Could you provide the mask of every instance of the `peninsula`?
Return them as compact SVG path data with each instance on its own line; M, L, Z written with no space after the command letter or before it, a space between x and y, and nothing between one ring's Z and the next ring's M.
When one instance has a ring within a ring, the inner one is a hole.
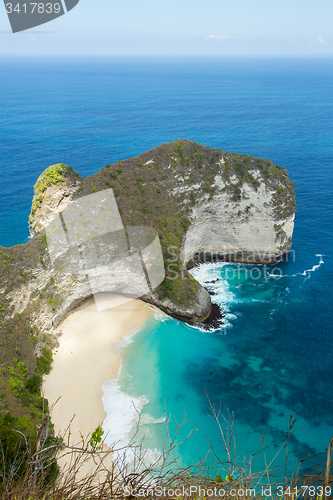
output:
M29 223L32 238L28 243L9 248L0 248L0 310L2 357L0 391L3 395L3 407L19 417L29 414L34 420L38 418L43 402L39 395L41 376L49 370L50 352L54 345L53 333L60 323L76 308L91 296L88 278L53 268L47 249L45 229L53 213L60 212L75 199L112 187L124 226L148 226L158 230L164 259L166 279L152 292L140 298L156 306L166 313L184 321L202 321L209 317L211 310L210 294L187 271L197 263L208 260L225 260L237 262L268 264L278 261L291 249L296 204L294 186L286 170L267 160L215 150L187 140L179 140L172 143L163 144L138 156L104 167L95 174L84 179L72 168L64 164L53 165L45 170L37 180Z

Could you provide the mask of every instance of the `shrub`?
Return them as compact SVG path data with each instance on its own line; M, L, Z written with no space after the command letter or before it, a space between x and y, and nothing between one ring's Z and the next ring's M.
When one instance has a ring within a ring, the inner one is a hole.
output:
M184 229L185 233L189 227L190 227L191 223L189 219L187 217L183 216L182 216L180 221L183 229Z
M245 176L246 172L246 170L243 164L238 162L233 165L233 167L235 172L240 179L241 179Z
M198 154L197 157L197 168L200 169L203 167L203 156L200 154Z
M52 356L52 352L49 348L44 348L43 351L43 355L37 358L37 363L36 361L38 371L43 375L47 374L50 372L51 366L53 360Z
M47 188L52 185L59 185L63 183L65 179L65 176L70 175L81 180L81 176L71 167L61 163L49 167L41 174L36 183L34 189L35 194L38 195L45 192ZM38 196L37 200L42 202L42 198Z
M34 375L30 378L29 378L25 386L28 391L33 394L39 394L39 390L42 382L42 378L38 375Z
M20 397L24 389L24 385L22 381L16 376L14 377L10 377L8 381L8 385L10 390L16 397Z
M17 364L18 369L22 377L26 377L28 374L28 369L26 365L22 362L20 360Z

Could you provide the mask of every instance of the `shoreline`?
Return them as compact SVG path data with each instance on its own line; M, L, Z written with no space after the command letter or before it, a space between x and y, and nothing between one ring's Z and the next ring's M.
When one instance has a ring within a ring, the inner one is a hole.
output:
M48 399L52 423L54 427L55 435L62 435L66 432L66 443L68 435L68 426L70 425L69 445L76 445L82 442L82 435L86 438L94 431L96 427L101 426L107 415L104 409L102 385L107 381L118 378L121 365L121 358L113 347L121 338L130 336L138 330L153 313L152 307L138 299L132 300L120 305L114 302L115 306L103 311L97 311L94 299L90 298L73 311L57 328L56 333L60 334L58 347L53 351L53 360L50 373L44 377L42 389L44 397ZM69 459L61 458L59 465L63 468Z

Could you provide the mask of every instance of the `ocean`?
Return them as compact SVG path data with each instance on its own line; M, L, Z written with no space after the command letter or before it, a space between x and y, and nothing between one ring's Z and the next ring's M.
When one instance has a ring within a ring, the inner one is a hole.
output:
M29 239L28 223L34 184L40 173L49 165L60 162L70 165L83 176L91 175L106 164L137 155L162 143L184 138L226 151L266 158L288 169L295 184L297 207L292 251L287 260L271 268L219 263L203 265L193 270L194 277L214 289L213 301L221 305L226 316L223 327L211 332L201 331L172 319L153 318L133 337L118 346L123 359L119 380L104 384L104 403L109 415L103 426L109 438L124 442L133 432L137 419L136 409L141 410L145 446L157 456L165 446L166 428L165 415L171 415L170 433L175 431L175 422L188 421L177 436L182 439L193 428L198 431L174 451L183 466L196 463L205 457L211 445L221 458L225 459L218 428L209 412L209 400L220 408L222 427L226 432L228 417L232 418L238 457L245 461L261 449L264 434L268 457L274 457L286 439L291 413L296 421L290 433L289 467L297 467L299 460L326 450L333 433L332 365L333 361L332 323L333 283L332 242L333 201L332 192L333 170L333 57L258 57L179 57L175 58L123 57L40 58L2 57L0 61L1 73L0 201L1 205L0 245L9 246L25 242ZM303 470L325 460L324 454L302 464ZM283 450L275 461L284 470L285 455ZM262 467L262 459L256 457L256 467Z

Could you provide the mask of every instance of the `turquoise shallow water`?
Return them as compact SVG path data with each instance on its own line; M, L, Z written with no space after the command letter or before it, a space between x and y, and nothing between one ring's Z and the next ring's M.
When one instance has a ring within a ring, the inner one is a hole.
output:
M119 418L122 409L133 416L130 396L143 411L150 435L146 446L160 448L163 444L165 423L152 423L164 416L164 398L168 414L182 418L187 411L190 427L199 425L199 432L179 451L184 464L202 457L208 448L205 433L218 445L218 435L212 421L206 416L207 402L204 390L234 414L238 451L247 455L260 448L262 435L275 444L285 438L291 410L297 418L291 437L293 464L306 455L324 450L333 434L332 370L333 358L332 336L333 270L332 250L333 186L333 58L234 57L230 58L1 58L0 157L0 245L8 246L28 240L28 221L34 184L38 176L47 166L61 161L71 165L82 175L87 176L109 163L134 156L163 142L184 138L229 151L267 158L288 169L295 184L297 207L293 245L295 258L277 265L283 276L279 281L262 272L260 279L246 275L245 269L232 275L233 265L202 268L201 280L219 278L214 299L219 300L227 314L225 328L210 335L168 318L166 322L152 321L124 349L124 364L119 386L108 384L106 389L113 435L120 438L130 431L133 422Z
M329 384L320 383L318 378L325 366L329 371L329 362L323 362L330 339L319 348L309 334L303 336L301 345L292 337L293 327L292 316L310 305L305 296L310 293L317 274L323 271L324 259L317 255L317 264L301 273L287 274L288 264L282 263L273 268L224 264L204 264L192 271L195 276L214 290L213 301L221 305L226 316L223 327L211 332L204 332L170 318L162 321L153 319L126 345L119 348L124 359L116 395L115 384L111 382L110 391L105 387L105 402L110 400L109 417L104 429L112 429L120 414L113 414L112 401L119 397L140 396L134 403L143 413L142 421L147 435L144 442L147 448L161 450L165 447L166 426L162 416L171 415L180 423L186 414L188 422L180 434L184 438L192 428L198 427L197 432L175 452L184 466L204 458L209 448L208 439L221 457L225 457L219 439L218 427L208 413L209 403L206 394L220 406L222 414L228 419L228 409L233 415L238 455L249 457L262 448L262 436L266 435L265 442L269 447L266 452L267 459L272 459L286 438L291 412L297 421L291 433L291 453L289 461L291 467L297 467L299 460L321 451L321 444L330 439L332 428L330 418L330 401L326 401L325 391L330 390ZM137 414L133 410L123 430L128 437L131 419L134 431ZM257 467L263 467L263 457L258 456ZM275 464L283 463L285 455L281 454ZM228 427L221 416L224 430ZM218 277L217 282L207 284Z

